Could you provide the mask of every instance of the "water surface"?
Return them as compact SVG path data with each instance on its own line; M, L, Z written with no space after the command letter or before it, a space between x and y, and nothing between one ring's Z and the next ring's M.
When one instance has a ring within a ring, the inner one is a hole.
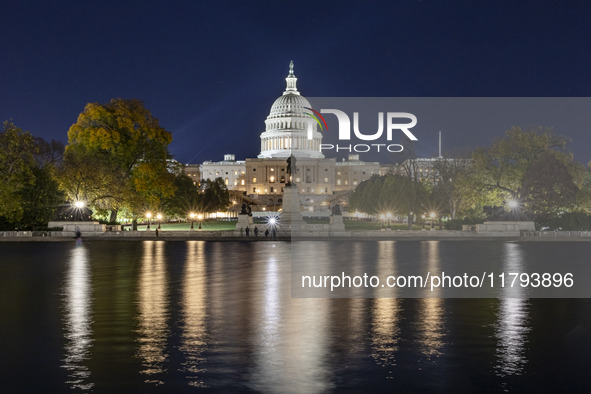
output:
M169 242L159 241L125 242L86 241L81 248L69 243L2 243L0 267L1 364L3 392L115 392L241 391L274 392L445 391L449 392L490 391L578 391L591 389L591 302L587 299L508 299L290 298L290 242ZM414 243L426 259L448 259L444 240ZM556 243L551 246L553 254L579 256L590 251L587 244ZM508 247L504 242L490 242L488 253L506 259ZM387 241L384 247L404 251L409 244ZM526 253L540 245L523 243L512 247ZM454 242L454 247L477 250L472 242ZM383 270L396 270L384 261ZM353 244L350 251L365 247Z

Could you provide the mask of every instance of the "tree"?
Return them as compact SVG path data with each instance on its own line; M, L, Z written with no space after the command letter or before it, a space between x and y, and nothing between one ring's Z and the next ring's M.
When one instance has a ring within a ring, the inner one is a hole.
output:
M471 159L462 158L445 158L439 157L433 164L433 169L435 172L437 180L434 190L447 205L450 218L455 219L458 212L466 202L470 200L471 191L473 190L470 184L472 169Z
M36 226L45 226L51 220L58 205L63 198L53 177L55 170L59 164L63 145L55 141L47 142L41 138L32 136L29 132L24 132L12 122L4 122L3 129L0 135L0 222L2 227L9 229L31 229Z
M577 207L583 211L587 213L591 213L591 160L585 169L582 182L577 196Z
M573 208L578 190L577 186L574 184L573 177L564 163L557 159L554 155L547 153L529 167L525 173L521 189L524 204L535 214L538 220L548 220L553 217L557 217L561 212Z
M404 190L404 199L407 209L407 217L408 229L412 230L413 216L417 213L417 209L422 206L427 195L427 191L424 184L421 182L420 167L414 146L412 143L406 151L406 158L401 165L404 175L408 180L408 185Z
M574 161L573 155L567 148L568 140L564 137L552 133L550 129L539 128L535 129L528 129L524 131L517 127L506 131L504 138L496 140L490 148L478 148L472 155L474 168L473 187L474 189L483 191L482 198L484 204L493 205L501 205L509 199L524 201L524 182L528 169L543 158L554 157L556 161L562 163L577 183L581 178L581 166ZM542 176L538 173L529 175Z
M173 196L166 199L163 204L165 208L166 212L169 216L175 216L179 218L186 218L190 212L202 212L202 196L199 192L198 187L194 184L192 179L186 175L181 173L175 177L174 182L176 190Z
M361 182L351 194L349 198L349 207L366 213L374 215L388 212L393 214L406 215L410 206L424 208L423 202L426 202L426 191L421 182L414 184L408 177L396 174L387 174L383 176L374 175L369 179Z
M26 183L22 189L18 193L22 202L23 214L18 223L19 227L27 229L31 229L38 226L45 227L53 218L58 205L62 202L64 198L63 194L59 191L58 183L53 177L53 165L47 165L43 167L34 167L32 171L34 178L33 183Z
M4 217L7 222L17 222L22 218L24 211L20 192L28 185L32 184L35 178L33 172L35 165L35 154L37 150L33 136L28 132L24 132L13 123L6 120L3 124L3 129L0 135L0 216Z
M84 200L94 208L110 211L111 222L116 220L118 210L124 207L134 213L136 218L141 209L147 205L159 205L163 199L172 196L174 192L174 175L168 169L168 161L171 157L167 148L172 140L171 134L159 125L158 121L143 105L139 100L112 99L108 104L89 103L68 132L68 142L64 156L64 166L59 176L61 188L67 193L70 200Z
M214 180L202 180L200 189L201 195L200 205L203 212L217 212L226 210L230 204L230 195L226 185L221 177L219 177Z

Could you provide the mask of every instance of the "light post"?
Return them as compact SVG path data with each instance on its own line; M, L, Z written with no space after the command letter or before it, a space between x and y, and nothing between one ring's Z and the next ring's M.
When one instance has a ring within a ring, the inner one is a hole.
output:
M431 211L429 215L431 219L431 231L432 231L436 230L434 228L434 218L436 217L436 213L433 211Z
M378 217L380 218L381 226L381 231L385 231L384 224L386 218L384 214L382 214Z
M191 219L191 223L190 230L193 231L194 229L194 222L196 215L195 213L191 212L189 215Z
M392 215L393 214L389 212L386 214L388 222L387 227L388 230L391 230L391 226L390 223Z
M424 213L422 216L421 214L422 224L422 230L425 230L425 220L426 216Z
M146 215L145 215L148 220L147 230L149 231L150 229L150 220L152 216L152 213L151 212L147 212Z
M203 229L202 228L202 224L203 214L199 214L198 217L199 222L198 227L199 230Z
M161 224L162 214L158 213L157 215L158 223L158 229L161 229Z

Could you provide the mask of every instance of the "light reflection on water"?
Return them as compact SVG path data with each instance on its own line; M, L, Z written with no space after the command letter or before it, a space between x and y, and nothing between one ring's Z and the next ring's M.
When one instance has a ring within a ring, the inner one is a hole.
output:
M372 314L372 333L371 337L372 343L372 357L378 365L384 367L397 365L396 354L399 350L400 332L399 320L402 312L401 300L394 298L377 298L373 301ZM377 271L377 275L384 278L390 275L396 276L398 273L396 270L396 265L395 242L391 241L379 242L378 248ZM397 289L393 288L389 293L392 297L396 296ZM376 289L376 296L379 296L380 289ZM388 371L390 375L392 371Z
M518 286L504 289L507 296L512 298L501 298L495 331L498 342L496 353L497 359L496 371L501 375L519 375L523 372L527 359L525 355L525 348L527 344L527 335L530 329L529 324L529 301L525 296L526 290ZM505 243L504 248L504 272L527 272L520 245L515 243Z
M184 356L184 360L181 365L181 369L190 386L199 387L206 387L204 380L205 370L204 365L206 360L203 354L207 346L208 337L207 332L207 291L206 258L204 253L205 241L188 241L187 246L187 256L183 275L182 294L182 313L183 317L182 338L180 349Z
M139 276L138 301L138 356L143 364L140 373L147 375L146 382L158 385L164 383L162 375L166 370L166 363L168 359L167 344L167 337L169 333L168 321L169 315L169 304L168 283L166 269L166 261L164 253L165 242L148 241L144 242L144 251Z
M101 266L99 244L76 248L69 253L61 294L62 298L65 345L60 355L69 388L100 391L100 367L93 358L93 351L105 341L96 322L109 320L104 314L123 314L111 318L131 320L126 338L116 338L129 349L122 349L119 357L135 354L134 363L125 364L129 375L140 376L144 386L134 391L177 391L181 388L220 389L227 391L288 392L316 392L337 391L351 383L358 389L373 383L378 388L411 382L424 390L435 388L452 389L456 379L467 388L465 375L474 380L485 376L495 388L502 388L516 376L532 375L527 351L531 344L532 307L520 288L509 290L512 297L495 300L470 300L374 298L327 299L323 298L291 298L291 244L266 242L248 243L190 241L185 243L146 241L130 255L128 264L134 269L117 270L117 265L126 264L127 259L93 272L93 265ZM373 244L379 257L374 268L379 276L398 275L400 262L413 261L434 273L440 271L444 261L455 257L456 244L434 241L409 244L386 241ZM354 275L363 273L364 243L341 244L336 252L330 243L318 242L314 253L302 254L310 265L318 263L312 257L342 253L331 260L336 264L344 259L355 259ZM496 243L487 244L497 261L503 260L503 270L523 272L528 261L522 244ZM112 284L117 275L127 275L125 283L135 283L117 290L128 293L122 299L133 299L128 309L92 308L104 302L98 289ZM470 371L475 365L486 370ZM399 390L404 391L415 386L408 385ZM474 253L467 247L464 254ZM112 363L119 361L114 353ZM397 289L388 291L395 296Z
M264 279L257 282L254 292L262 295L258 304L255 308L256 323L254 341L252 345L254 362L250 386L257 391L266 392L276 392L280 386L283 392L304 392L308 393L323 392L330 388L326 360L330 343L327 331L329 300L323 299L303 299L289 300L289 262L282 258L290 249L285 243L264 253L260 254L256 260L258 264L256 277Z
M443 339L444 336L443 331L444 301L440 298L424 298L419 301L419 317L417 320L418 340L421 353L429 358L439 356L444 342ZM426 255L427 270L432 273L441 273L440 260L439 241L428 241L422 245L426 246ZM433 290L433 296L437 296L441 291L440 287Z
M66 340L65 353L62 366L68 371L68 379L66 383L73 388L85 390L91 389L94 385L91 381L91 373L86 363L90 355L92 340L91 296L92 291L90 283L91 282L87 248L79 246L71 251L66 276L66 282L64 290L65 318L65 327L64 336Z

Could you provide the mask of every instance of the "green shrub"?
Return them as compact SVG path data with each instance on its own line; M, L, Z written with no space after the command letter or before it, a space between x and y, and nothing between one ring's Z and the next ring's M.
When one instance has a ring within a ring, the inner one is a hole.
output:
M483 219L479 218L455 218L457 219L452 219L445 222L445 229L448 230L462 230L462 225L471 225L480 224L484 222Z

